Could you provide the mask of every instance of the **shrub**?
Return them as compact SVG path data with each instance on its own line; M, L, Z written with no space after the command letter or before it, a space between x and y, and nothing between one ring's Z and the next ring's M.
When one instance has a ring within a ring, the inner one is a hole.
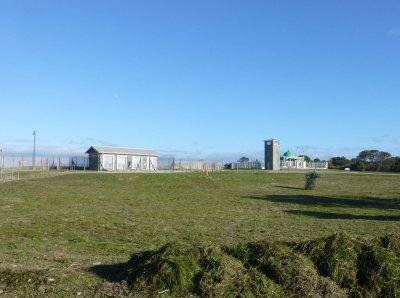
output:
M305 189L310 190L315 188L316 179L320 177L320 174L318 172L314 171L312 172L306 173L305 176L306 181L305 184Z

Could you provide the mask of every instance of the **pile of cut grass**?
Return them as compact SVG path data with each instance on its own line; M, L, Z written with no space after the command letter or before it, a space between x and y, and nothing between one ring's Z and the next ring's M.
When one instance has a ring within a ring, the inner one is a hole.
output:
M156 251L133 255L127 266L127 275L131 290L136 294L154 297L160 294L167 294L175 297L180 296L227 297L259 297L267 295L271 297L283 297L283 293L278 285L255 269L244 267L243 263L225 253L220 248L212 247L203 248L176 244L174 245L167 245Z
M325 238L317 239L294 245L294 249L310 258L316 266L321 275L329 277L342 288L351 289L355 288L357 285L357 269L358 257L361 252L361 244L353 238L343 233L337 233Z
M169 296L229 297L302 297L398 297L400 293L400 262L398 241L399 237L391 235L372 240L358 239L343 233L337 233L325 238L296 243L262 241L238 245L231 247L202 247L179 244L169 244L156 251L134 254L125 267L129 289L133 294L153 297L163 294Z
M328 237L302 242L284 242L262 241L239 244L235 246L209 247L178 243L166 245L157 250L135 253L128 262L116 265L96 265L89 270L93 273L99 272L109 266L114 268L103 277L116 284L114 293L124 293L124 295L154 297L158 296L185 297L355 297L400 297L400 262L399 237L395 235L387 235L370 240L357 238L344 233L337 233ZM14 293L35 292L44 294L58 292L47 270L19 272L9 269L0 271L0 290L6 294L15 289ZM107 294L100 289L92 295Z
M400 257L400 235L397 235L389 234L383 236L379 239L382 247L388 249L393 252L398 256Z
M294 250L287 244L276 242L266 242L262 242L243 244L227 250L232 255L243 262L245 266L254 268L261 272L279 284L284 292L288 295L312 297L346 297L346 291L341 288L331 280L321 275L314 266L313 262L304 255Z
M392 235L386 235L378 239L370 241L363 239L357 239L344 233L338 233L329 237L310 241L294 245L295 249L311 259L314 263L321 275L328 277L341 287L346 289L351 297L398 297L400 294L400 274L399 237Z

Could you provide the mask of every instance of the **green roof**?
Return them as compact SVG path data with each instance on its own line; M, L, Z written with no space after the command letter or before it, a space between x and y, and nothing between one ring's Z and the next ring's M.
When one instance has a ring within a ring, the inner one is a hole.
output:
M296 157L294 153L291 151L289 150L287 151L282 155L287 158L291 158Z

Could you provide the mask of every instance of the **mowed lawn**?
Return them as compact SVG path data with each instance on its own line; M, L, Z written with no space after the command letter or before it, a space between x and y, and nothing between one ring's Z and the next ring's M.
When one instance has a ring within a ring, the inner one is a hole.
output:
M166 243L181 242L209 245L233 245L238 243L265 239L289 241L305 240L328 235L341 230L362 237L374 237L389 233L400 234L400 175L342 173L338 172L323 172L315 190L304 190L304 172L284 172L274 173L262 171L230 171L211 173L159 173L151 174L75 173L51 177L0 183L0 272L38 272L45 269L49 283L41 291L61 295L73 293L90 294L108 292L101 286L106 282L88 271L90 267L97 264L112 264L127 261L133 252L158 249ZM15 284L15 288L9 289L10 284L0 283L0 291L13 295L29 291L29 287Z

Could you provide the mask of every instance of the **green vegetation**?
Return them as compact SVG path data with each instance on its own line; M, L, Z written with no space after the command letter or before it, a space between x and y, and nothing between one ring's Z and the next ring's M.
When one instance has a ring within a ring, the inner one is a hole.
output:
M307 190L311 190L315 188L316 180L321 176L318 172L314 171L305 174L305 189Z
M304 190L304 172L276 173L244 171L214 173L135 174L86 173L55 176L0 183L0 292L4 296L90 296L167 295L231 296L235 293L248 297L263 295L287 296L310 292L315 296L344 295L399 295L400 176L395 175L324 172L316 190Z
M283 292L278 285L257 270L245 267L241 262L230 256L217 247L201 247L190 245L175 244L163 246L160 250L132 256L131 260L125 265L123 270L129 285L129 289L134 293L149 296L156 296L163 292L176 296L186 296L195 295L209 297L251 297L268 296L283 297ZM92 269L96 271L97 267Z
M382 151L376 150L365 150L360 152L356 158L348 159L343 156L332 157L329 161L329 169L340 169L349 168L355 171L370 171L393 172L400 172L400 157L392 157L390 153Z
M336 233L328 237L299 243L291 243L287 244L270 242L266 241L241 245L232 249L231 253L248 265L255 267L278 283L287 295L321 297L397 297L400 293L400 250L395 251L381 246L381 242L354 238L345 233Z

